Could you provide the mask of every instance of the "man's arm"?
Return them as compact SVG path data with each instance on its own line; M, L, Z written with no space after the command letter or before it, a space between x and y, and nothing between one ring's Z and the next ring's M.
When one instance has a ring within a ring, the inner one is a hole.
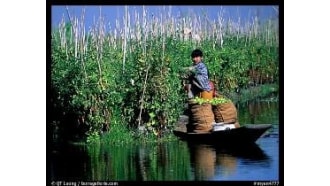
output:
M200 85L203 91L204 90L210 91L211 89L209 83L208 74L207 69L204 63L201 63L197 65L196 64L195 69L196 69L195 76L196 79Z

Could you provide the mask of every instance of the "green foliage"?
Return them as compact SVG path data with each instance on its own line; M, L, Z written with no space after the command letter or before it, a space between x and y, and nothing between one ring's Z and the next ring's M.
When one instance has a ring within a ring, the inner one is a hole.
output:
M231 101L230 99L223 97L218 97L211 100L211 105L217 105L227 103Z
M204 104L210 104L211 102L211 100L198 97L196 97L191 100L192 103L201 105Z
M218 97L214 98L211 100L198 97L196 97L192 99L192 103L195 103L200 105L204 104L208 104L215 105L227 103L231 101L230 99L223 97Z
M95 132L91 132L93 133L90 133L90 135L88 135L87 139L87 143L90 143L88 144L93 143L99 143L100 141L100 137L99 133Z
M99 46L97 38L87 34L85 39L89 43L83 53L81 47L77 49L72 39L67 38L66 45L62 46L59 31L54 30L52 34L51 69L52 112L57 113L54 120L58 120L62 123L60 127L63 131L70 131L65 134L70 138L76 134L85 135L88 142L97 141L102 133L109 135L110 143L124 139L135 139L132 131L136 131L140 127L144 127L143 136L153 136L158 138L163 136L174 127L177 119L182 112L187 99L182 86L182 68L191 66L190 52L195 48L190 41L177 40L174 36L163 37L148 37L145 43L134 40L128 40L129 47L125 56L121 47L121 41L116 42L117 47L111 46L108 40ZM278 80L278 45L265 45L263 40L254 39L247 43L244 37L237 39L233 36L227 35L223 46L213 45L214 41L210 40L203 40L197 45L204 51L204 62L208 67L211 79L215 82L216 88L222 92L231 92L235 89L248 87L251 83L258 84L270 83ZM70 37L70 25L66 25L65 30ZM225 100L215 99L213 104L218 104ZM204 100L196 100L201 105Z

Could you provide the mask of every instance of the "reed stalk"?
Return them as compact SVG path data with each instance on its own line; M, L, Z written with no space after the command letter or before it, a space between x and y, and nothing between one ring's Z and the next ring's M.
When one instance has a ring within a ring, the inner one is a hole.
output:
M124 38L123 49L123 62L122 71L124 75L125 67L126 54L127 50L127 36L128 32L127 34L128 30L127 32L128 28L128 6L125 6L125 10L124 25L124 36L123 40Z

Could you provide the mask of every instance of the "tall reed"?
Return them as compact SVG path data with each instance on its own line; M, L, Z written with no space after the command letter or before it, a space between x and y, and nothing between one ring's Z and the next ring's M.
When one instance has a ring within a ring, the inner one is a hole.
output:
M209 68L211 78L216 84L217 89L222 93L229 92L252 85L277 82L278 76L278 18L269 19L262 23L258 16L252 15L247 22L242 22L238 14L237 22L234 18L225 19L224 10L220 8L217 19L210 20L206 12L199 14L191 12L180 17L174 17L171 13L171 6L164 6L159 9L160 15L150 15L147 8L143 6L141 14L125 5L125 16L121 19L117 19L113 25L108 24L101 7L92 27L86 32L85 17L85 9L80 16L72 15L68 6L66 14L69 18L69 22L65 22L64 17L52 34L52 85L54 104L54 111L58 112L58 120L69 122L69 118L74 118L71 124L63 125L65 131L71 130L91 136L98 135L103 132L111 132L111 125L119 125L133 129L139 128L148 134L161 136L174 127L176 119L183 112L185 101L185 93L181 87L180 68L191 65L190 52L197 47L202 49L205 54L204 59ZM110 25L108 30L106 32L106 25Z

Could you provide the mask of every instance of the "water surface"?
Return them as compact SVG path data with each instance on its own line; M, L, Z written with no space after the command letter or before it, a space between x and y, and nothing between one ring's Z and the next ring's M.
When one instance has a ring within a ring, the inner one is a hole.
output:
M160 143L118 146L112 145L97 145L91 146L79 145L66 145L53 150L49 156L50 164L48 171L51 180L58 181L58 180L75 181L81 180L86 181L94 181L98 180L105 181L189 181L199 180L208 181L214 180L221 181L239 181L279 180L279 138L278 133L279 117L278 119L279 112L278 101L272 97L267 99L260 99L241 104L236 105L239 112L239 121L241 125L249 123L256 124L271 123L275 126L270 130L252 146L235 148L226 148L200 144L190 144L184 141L179 140L165 143Z

